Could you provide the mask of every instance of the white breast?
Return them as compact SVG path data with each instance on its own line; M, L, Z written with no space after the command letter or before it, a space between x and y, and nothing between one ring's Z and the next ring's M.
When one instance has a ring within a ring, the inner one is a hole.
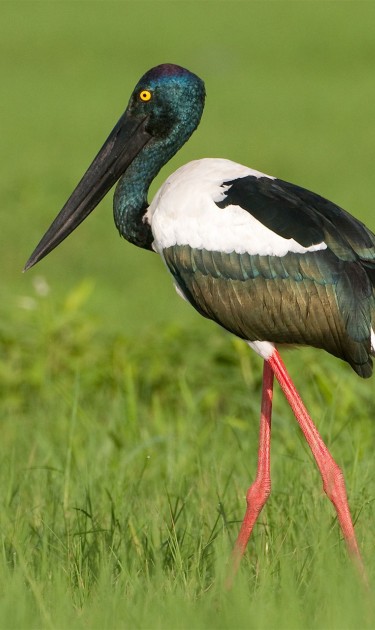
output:
M158 191L149 208L146 217L151 226L154 237L154 249L160 253L165 248L176 245L189 245L194 248L216 251L269 255L283 256L289 252L303 253L326 248L326 244L322 243L306 248L292 239L286 239L274 233L240 206L230 205L222 209L214 203L223 199L227 187L223 186L223 182L249 176L274 178L228 160L208 158L191 162L183 166L170 176Z

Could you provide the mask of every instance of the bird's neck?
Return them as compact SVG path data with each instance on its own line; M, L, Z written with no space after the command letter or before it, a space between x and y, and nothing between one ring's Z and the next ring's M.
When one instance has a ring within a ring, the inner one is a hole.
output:
M120 179L115 191L113 208L114 212L114 220L117 228L121 236L131 243L139 247L146 249L151 249L152 239L153 241L150 225L143 220L148 206L147 197L149 186L159 170L161 166L156 167L147 156L143 155L143 160L139 157L135 159L126 172Z
M183 134L180 129L176 128L174 133L164 138L162 142L149 143L132 163L120 180L116 188L114 198L114 219L121 236L136 246L146 249L151 249L153 238L150 225L144 219L148 206L147 195L151 183L162 167L177 151L193 132Z

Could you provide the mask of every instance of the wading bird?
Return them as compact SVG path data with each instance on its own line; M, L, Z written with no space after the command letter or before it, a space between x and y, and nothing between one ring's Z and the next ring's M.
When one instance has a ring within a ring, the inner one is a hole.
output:
M350 514L342 472L330 454L299 396L277 350L279 344L302 344L320 348L347 362L360 377L367 378L372 374L372 357L375 353L375 235L363 224L333 203L303 188L225 159L202 159L188 163L169 177L149 205L147 198L149 186L161 168L184 144L199 124L204 107L205 89L201 79L184 68L164 63L148 71L136 85L126 109L96 157L26 264L26 270L47 254L72 232L92 211L119 178L114 198L114 221L121 235L133 245L159 253L173 277L177 291L200 313L246 341L264 360L257 477L247 492L247 508L234 551L234 571L244 551L256 520L270 493L270 440L273 381L276 377L300 425L322 476L324 490L335 507L342 532L350 552L364 574L363 566Z

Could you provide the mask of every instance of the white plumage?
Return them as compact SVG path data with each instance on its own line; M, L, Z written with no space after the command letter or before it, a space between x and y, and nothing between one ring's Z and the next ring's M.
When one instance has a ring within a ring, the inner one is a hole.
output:
M288 252L299 253L321 250L327 247L324 241L306 248L293 239L286 239L273 232L240 206L229 205L223 209L218 207L215 202L222 201L227 187L222 183L247 176L275 178L231 161L223 159L206 158L188 163L177 170L169 177L157 192L146 214L146 219L151 227L154 238L153 248L162 255L163 249L176 245L189 245L193 248L215 251L230 252L266 255L285 256Z

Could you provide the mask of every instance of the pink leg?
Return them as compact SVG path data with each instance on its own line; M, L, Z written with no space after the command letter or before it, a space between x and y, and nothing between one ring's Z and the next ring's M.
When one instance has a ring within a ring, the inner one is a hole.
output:
M332 457L307 411L291 379L277 350L275 350L268 362L282 389L305 436L319 469L323 482L324 491L333 504L336 511L340 526L350 554L355 561L363 577L367 581L366 574L357 542L350 513L342 471Z
M228 580L229 587L238 568L241 559L244 553L255 523L270 494L271 489L270 468L270 443L272 402L274 374L269 362L265 360L263 372L262 396L258 455L258 462L256 479L249 489L246 496L247 504L247 509L242 524L233 552L233 559L232 570Z

